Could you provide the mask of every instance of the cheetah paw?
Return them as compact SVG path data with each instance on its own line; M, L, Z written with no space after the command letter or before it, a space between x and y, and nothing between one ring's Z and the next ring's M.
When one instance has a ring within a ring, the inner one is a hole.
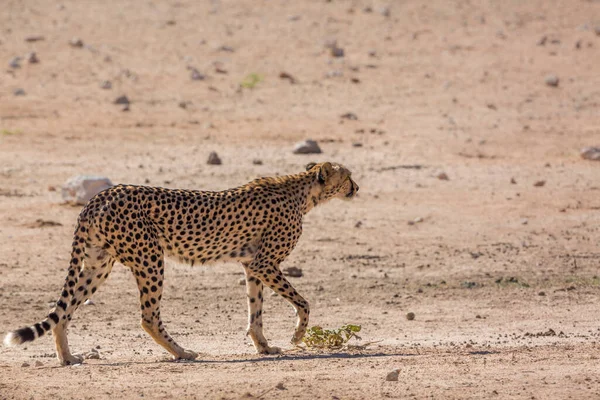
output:
M274 347L268 346L265 347L258 351L261 354L280 354L282 353L282 349L278 347L272 346Z
M67 366L71 365L82 364L84 359L83 355L75 354L77 355L70 355L70 354L59 360L62 366Z
M196 359L199 355L199 354L193 351L189 350L184 350L184 352L175 359L182 360L192 360Z
M303 332L296 332L292 338L291 340L291 344L296 345L300 344L305 334L305 331L301 331Z

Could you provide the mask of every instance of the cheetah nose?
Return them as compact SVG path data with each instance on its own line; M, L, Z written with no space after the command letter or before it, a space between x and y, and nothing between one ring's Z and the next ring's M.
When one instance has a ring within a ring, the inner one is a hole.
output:
M355 192L358 192L359 191L359 187L355 182L354 184Z

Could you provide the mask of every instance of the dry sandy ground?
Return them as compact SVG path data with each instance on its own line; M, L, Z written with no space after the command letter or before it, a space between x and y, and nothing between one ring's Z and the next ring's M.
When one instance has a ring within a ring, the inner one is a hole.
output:
M593 30L600 22L600 2L591 0L407 1L61 1L4 0L0 9L0 303L0 334L41 319L58 295L69 259L71 236L79 208L63 204L58 187L70 177L81 173L107 175L114 182L215 190L236 186L258 176L299 172L308 161L337 160L351 168L362 191L353 202L330 203L308 214L301 242L285 264L303 268L305 276L291 280L312 304L311 324L334 328L350 322L363 325L363 341L381 341L366 348L317 353L289 347L294 321L292 309L280 298L267 296L265 330L272 342L289 350L282 356L256 356L245 335L246 309L241 267L229 264L210 267L168 264L162 316L181 345L203 353L196 363L165 363L166 353L141 330L134 277L120 265L94 298L95 306L84 306L76 315L69 333L73 351L98 350L101 359L66 368L58 367L50 336L20 348L0 348L0 399L41 398L287 398L358 399L391 398L600 398L600 163L579 158L580 147L600 144L600 37ZM292 155L293 143L306 138L318 139L324 154L309 156ZM39 64L22 59L17 69L8 62L35 50ZM333 57L324 44L335 38L345 57ZM128 113L112 102L122 94L132 100ZM218 151L224 165L206 165L209 151ZM252 88L239 86L252 73L263 78ZM399 381L386 382L386 373L399 368ZM560 78L557 88L544 83L550 73ZM192 80L190 66L206 76L204 80ZM83 48L68 45L73 36L83 40ZM415 321L406 320L407 311L416 313ZM298 81L278 77L283 71ZM350 111L357 120L340 117ZM436 178L443 171L450 180Z

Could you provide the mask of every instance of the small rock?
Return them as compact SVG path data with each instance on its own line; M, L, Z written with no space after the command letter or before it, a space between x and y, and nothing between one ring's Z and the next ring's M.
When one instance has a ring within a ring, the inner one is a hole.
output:
M331 48L330 52L333 57L344 57L345 54L344 49L336 46L332 48Z
M512 184L516 184L517 183L514 177L511 177L510 183Z
M114 100L114 104L122 104L129 105L130 103L130 101L127 96L123 95L118 97Z
M213 151L213 152L210 153L207 162L207 164L212 165L221 165L222 163L222 162L217 153Z
M25 362L24 361L21 365L21 367L29 367L30 365L29 363Z
M354 120L358 120L357 114L350 112L343 114L339 117L343 119Z
M26 95L26 94L25 90L21 88L18 88L14 90L13 93L15 96L22 96Z
M279 390L284 390L286 389L283 383L284 382L280 382L274 387Z
M342 77L343 75L343 71L339 70L331 70L333 71L328 71L325 75L326 78L331 78Z
M69 44L71 47L82 48L84 45L83 41L79 38L77 37L73 37L69 42Z
M395 369L393 370L387 374L386 379L386 381L398 381L399 375L399 369Z
M363 144L359 142L355 142L351 144L353 145L351 146L356 147L363 147Z
M591 160L596 161L600 161L600 147L586 147L582 149L581 148L580 154L583 159Z
M20 63L21 59L20 57L13 57L9 63L9 66L14 69L17 69L21 67Z
M538 294L538 296L545 296L546 295L544 291L540 291Z
M112 88L112 84L111 81L105 80L100 83L100 87L101 89L105 89L107 90Z
M28 42L34 42L46 40L44 36L39 36L39 35L37 36L29 36L25 38L25 41Z
M124 104L121 109L122 112L129 112L130 110L130 105L128 104Z
M252 161L253 165L263 165L263 161L260 159L255 159Z
M292 277L301 277L303 276L303 272L302 269L294 266L292 266L284 269L283 272L286 275Z
M41 361L37 360L36 360L34 364L37 367L42 367L44 365Z
M415 319L416 316L415 313L411 312L407 313L406 316L407 320L411 321Z
M528 220L527 218L523 218L522 220L521 218L521 223L522 225L526 225L528 224Z
M30 52L25 57L30 64L34 64L39 63L39 58L38 58L36 53L34 52Z
M544 46L546 44L548 37L544 35L543 37L538 40L537 45L540 46Z
M322 152L317 142L313 140L308 139L306 140L298 143L294 146L293 153L296 154L318 154Z
M382 7L378 10L381 15L385 17L389 17L391 14L390 8L385 6L383 7Z
M84 355L84 358L87 359L100 359L100 356L97 350L93 349L92 350Z
M449 179L448 175L444 172L439 172L441 173L438 173L436 177L440 180L443 180L448 181Z
M232 47L225 45L220 45L217 50L220 51L225 52L229 52L231 53L235 51Z
M548 75L545 79L546 86L547 85L551 87L557 87L559 84L559 78L555 75Z
M545 185L546 181L545 180L542 180L538 181L534 183L534 187L543 187Z
M279 76L282 79L287 79L292 84L296 84L297 82L297 80L290 74L286 72L281 72Z
M96 304L95 303L92 299L87 299L84 303L84 305L88 306L92 306Z
M67 202L75 204L84 205L95 195L103 190L104 190L114 185L112 183L107 177L78 175L71 178L62 186L61 194L63 199Z
M357 221L354 226L356 228L360 228L362 225L362 221Z
M238 280L238 284L241 286L246 285L246 278L241 278Z
M191 73L190 78L193 80L205 80L206 78L206 76L198 71L196 68L191 68Z
M372 49L368 51L368 55L371 57L376 57L377 55L377 54L376 50Z

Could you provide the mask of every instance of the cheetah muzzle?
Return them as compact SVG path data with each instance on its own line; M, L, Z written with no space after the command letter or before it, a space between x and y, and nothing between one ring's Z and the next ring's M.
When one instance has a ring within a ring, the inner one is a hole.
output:
M258 353L273 354L282 351L276 347L270 347L263 333L262 311L263 287L267 286L290 302L296 310L297 320L292 343L300 343L305 333L309 319L309 304L294 288L278 267L293 250L301 234L303 216L316 206L334 198L351 199L360 189L352 179L350 171L339 164L326 162L307 165L306 171L295 175L257 179L238 188L215 192L126 185L117 185L98 194L85 205L79 216L74 234L73 248L64 287L54 308L42 321L6 334L4 343L9 346L35 340L52 329L59 361L64 365L82 363L82 357L70 353L67 338L67 327L78 307L95 293L109 275L115 262L120 262L131 270L135 277L140 293L142 329L177 359L195 359L199 354L181 347L170 336L162 322L159 305L162 297L164 273L164 256L171 256L185 262L206 264L221 261L238 261L244 266L248 306L248 333Z

